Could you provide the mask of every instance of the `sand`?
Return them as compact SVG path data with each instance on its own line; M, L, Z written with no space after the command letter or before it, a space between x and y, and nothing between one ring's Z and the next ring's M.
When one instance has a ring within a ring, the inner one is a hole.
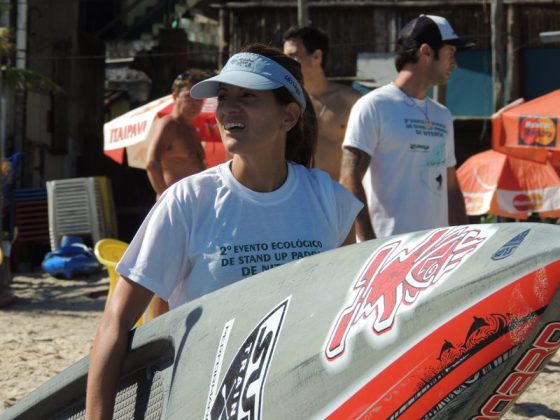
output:
M0 414L15 403L30 391L86 355L90 350L96 328L102 312L109 279L102 274L84 279L66 280L56 279L43 274L16 275L12 285L17 298L14 303L0 310ZM560 353L557 353L530 387L520 398L517 403L504 418L514 420L531 418L535 420L550 419L560 419Z
M12 284L16 297L15 303L0 309L0 327L2 332L0 338L0 413L47 380L63 370L86 355L90 350L96 328L103 310L105 297L109 282L108 278L97 275L86 279L70 280L62 280L39 274L26 276L16 276Z

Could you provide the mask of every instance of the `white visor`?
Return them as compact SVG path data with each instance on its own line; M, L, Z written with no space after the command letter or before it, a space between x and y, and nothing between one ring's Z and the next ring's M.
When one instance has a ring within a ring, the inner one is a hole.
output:
M218 75L202 81L194 85L190 90L190 95L196 99L203 99L217 96L220 83L228 84L248 89L261 90L271 90L284 87L288 90L300 107L302 115L306 107L306 103L302 88L296 78L282 66L275 61L261 55L254 53L244 52L236 54L231 57Z

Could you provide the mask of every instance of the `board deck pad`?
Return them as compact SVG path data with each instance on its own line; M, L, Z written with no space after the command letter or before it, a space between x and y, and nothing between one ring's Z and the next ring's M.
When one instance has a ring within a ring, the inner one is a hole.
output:
M504 414L538 374L560 346L560 226L532 223L503 223L460 226L406 234L356 244L309 257L264 272L186 304L132 332L130 350L126 360L116 404L115 418L211 419L328 418L495 419ZM42 385L0 416L1 420L34 418L83 419L85 385L88 362L87 357Z

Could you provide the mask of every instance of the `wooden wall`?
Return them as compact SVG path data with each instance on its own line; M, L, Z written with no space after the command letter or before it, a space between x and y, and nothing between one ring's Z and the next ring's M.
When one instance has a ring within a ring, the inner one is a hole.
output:
M349 79L355 77L358 52L392 52L398 30L407 22L422 13L444 16L449 20L457 33L475 42L478 49L491 50L491 5L493 0L414 0L360 1L308 1L309 18L312 24L325 30L330 38L331 46L327 66L327 76ZM507 60L506 89L506 104L521 96L523 79L522 56L524 48L558 47L559 45L542 45L538 37L539 32L560 30L560 0L502 0L503 12L501 34ZM219 60L219 67L233 53L246 43L258 41L281 47L283 31L297 22L297 1L262 1L230 2L226 1L217 6L223 30ZM472 154L491 148L489 122L487 118L468 118L455 120L456 153L459 165Z
M391 52L394 48L394 42L399 28L420 13L435 14L447 17L453 24L458 33L478 38L487 31L481 6L463 6L459 12L450 12L448 7L425 7L421 9L412 7L382 6L379 1L372 4L365 2L326 3L322 5L318 2L310 2L309 7L309 18L313 25L322 28L329 36L331 44L327 66L327 72L330 76L343 77L353 77L356 73L356 60L358 52ZM297 8L295 4L282 3L273 5L263 2L250 2L248 3L226 3L222 5L221 15L224 26L223 52L225 58L247 43L256 41L268 43L281 47L283 32L292 25L297 23ZM489 34L483 41L486 45L489 41Z
M444 16L450 21L457 33L474 41L480 49L491 49L491 0L448 0L432 1L428 0L376 1L314 1L308 2L309 18L313 25L320 27L326 31L331 41L330 57L327 64L327 75L334 77L352 78L356 73L356 60L358 52L391 52L394 48L394 41L398 31L406 22L422 13ZM219 64L223 64L228 56L249 42L259 41L282 47L282 33L290 26L297 23L297 2L267 1L227 2L218 5L221 22L224 27ZM560 30L560 3L556 0L503 0L504 14L502 33L511 61L509 79L512 85L510 95L514 98L518 97L519 81L522 76L518 61L523 47L542 47L538 39L538 32Z

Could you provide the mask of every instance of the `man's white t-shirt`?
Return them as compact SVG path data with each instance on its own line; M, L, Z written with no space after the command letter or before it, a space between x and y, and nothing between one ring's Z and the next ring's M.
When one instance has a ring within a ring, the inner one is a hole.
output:
M259 193L246 188L233 177L228 162L179 181L167 189L147 216L116 268L117 272L147 288L168 301L172 308L249 276L300 258L338 247L346 238L353 222L362 205L352 194L322 171L288 162L288 178L279 189L269 193Z
M452 117L448 109L429 98L420 100L409 97L396 86L389 84L373 91L360 98L352 108L343 144L362 150L371 156L371 162L363 180L372 225L377 237L384 237L396 234L440 227L448 225L447 168L456 165Z

